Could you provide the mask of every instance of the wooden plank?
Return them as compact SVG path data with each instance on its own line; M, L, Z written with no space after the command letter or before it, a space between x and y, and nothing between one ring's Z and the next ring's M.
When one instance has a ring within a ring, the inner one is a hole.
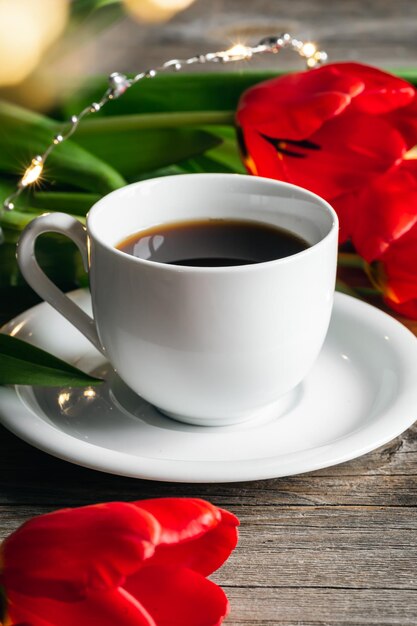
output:
M315 516L303 511L307 523L312 524L309 528L304 526L295 532L293 528L278 527L268 523L265 528L242 523L239 547L222 569L217 573L217 580L224 586L246 586L257 587L331 588L350 589L376 589L417 590L415 571L417 560L417 549L415 545L415 529L383 530L373 526L373 517L365 512L362 516L362 526L352 532L349 528L339 532L314 526ZM326 515L329 525L339 513Z
M225 590L231 602L231 615L226 624L230 626L358 626L366 625L385 626L415 626L417 611L417 592L413 591L372 590L368 589L349 591L342 589L321 589L265 588L260 589L226 588Z

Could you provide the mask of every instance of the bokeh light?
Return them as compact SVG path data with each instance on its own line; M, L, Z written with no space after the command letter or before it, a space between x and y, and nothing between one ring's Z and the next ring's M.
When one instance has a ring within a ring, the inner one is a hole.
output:
M35 69L45 51L60 35L65 27L69 10L69 0L0 0L0 86L11 86L20 83Z
M130 15L141 22L153 23L162 22L170 19L177 13L187 8L193 4L194 0L122 0L125 6Z

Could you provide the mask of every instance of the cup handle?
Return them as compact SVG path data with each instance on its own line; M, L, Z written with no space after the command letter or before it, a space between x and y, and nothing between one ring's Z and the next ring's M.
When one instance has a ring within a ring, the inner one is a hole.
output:
M99 351L103 352L97 332L94 320L58 288L46 275L40 267L36 259L35 250L35 243L38 236L45 233L51 232L65 235L75 243L81 253L84 267L88 273L88 236L85 227L77 220L71 216L63 213L49 213L36 218L27 225L23 231L17 245L17 261L22 274L29 285L47 302L60 313L83 334Z

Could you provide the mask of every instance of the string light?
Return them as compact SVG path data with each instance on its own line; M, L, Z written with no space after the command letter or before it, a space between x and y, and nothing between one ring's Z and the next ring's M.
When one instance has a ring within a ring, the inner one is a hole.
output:
M306 58L307 67L311 69L324 62L327 60L327 53L323 51L318 50L316 46L313 42L305 42L302 46L300 50L300 55Z
M247 60L251 58L253 53L253 49L245 45L239 43L227 50L218 54L223 56L223 62L232 62L244 60Z
M112 73L108 79L108 88L98 102L93 102L76 115L72 116L61 131L56 134L43 154L34 157L18 184L16 190L3 202L3 210L10 211L15 208L15 200L26 188L38 181L43 171L45 162L53 150L74 134L80 123L85 117L99 112L105 104L120 97L130 88L138 82L142 80L155 77L159 73L167 71L179 71L187 66L196 64L237 62L250 59L255 55L267 53L275 54L284 48L288 48L304 58L308 69L312 69L320 65L327 60L327 54L323 51L318 50L315 44L311 42L303 42L286 33L276 37L268 37L261 40L257 46L253 47L238 43L227 50L198 55L185 59L172 59L155 68L142 72L131 78L117 72Z
M41 175L43 170L43 159L41 156L37 156L32 159L31 163L26 170L19 184L22 187L26 187L31 184L35 183Z
M304 43L300 51L303 56L307 58L313 57L317 50L316 46L314 43L310 42L305 42L307 43Z

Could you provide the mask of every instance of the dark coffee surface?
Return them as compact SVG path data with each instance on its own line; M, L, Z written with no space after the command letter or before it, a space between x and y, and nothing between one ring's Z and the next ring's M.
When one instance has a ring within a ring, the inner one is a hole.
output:
M270 225L252 221L224 219L206 219L171 223L157 226L138 232L119 243L116 248L136 257L153 261L184 266L216 267L254 264L286 257L306 249L309 245L306 241L289 231Z

